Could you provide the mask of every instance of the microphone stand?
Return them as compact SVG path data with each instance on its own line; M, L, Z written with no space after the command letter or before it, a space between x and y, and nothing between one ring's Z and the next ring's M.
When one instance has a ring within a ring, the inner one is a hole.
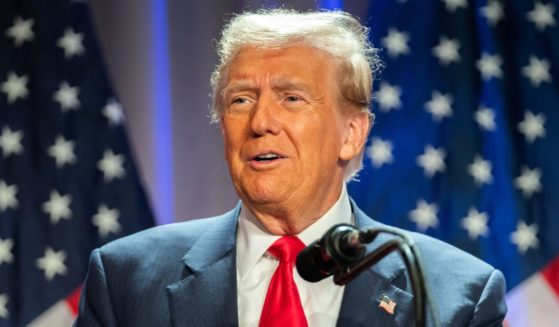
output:
M393 251L399 252L406 266L411 282L414 295L414 305L416 320L416 326L422 327L426 326L426 309L427 293L426 286L424 282L424 274L420 259L419 252L412 240L405 235L389 229L384 229L380 230L375 228L364 231L366 238L374 239L380 232L396 235L404 240L404 243L399 239L394 239L387 242L366 256L356 264L346 267L334 274L334 282L338 285L343 285L349 282Z

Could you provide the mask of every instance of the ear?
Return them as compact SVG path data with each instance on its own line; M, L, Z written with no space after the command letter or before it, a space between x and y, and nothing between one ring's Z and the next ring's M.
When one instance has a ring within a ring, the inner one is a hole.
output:
M362 112L355 113L350 113L346 119L345 125L346 129L345 138L340 152L339 157L342 160L348 161L359 155L365 145L370 128L371 120L367 114Z

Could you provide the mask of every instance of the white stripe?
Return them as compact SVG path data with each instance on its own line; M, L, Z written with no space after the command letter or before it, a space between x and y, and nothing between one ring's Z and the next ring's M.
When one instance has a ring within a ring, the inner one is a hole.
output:
M74 319L74 315L64 300L62 300L51 306L48 310L44 312L28 325L28 327L67 327L72 325Z
M508 321L510 327L526 327L530 326L547 327L554 327L558 326L559 318L559 300L557 296L543 277L538 273L526 280L507 294L507 298L508 312L506 320Z

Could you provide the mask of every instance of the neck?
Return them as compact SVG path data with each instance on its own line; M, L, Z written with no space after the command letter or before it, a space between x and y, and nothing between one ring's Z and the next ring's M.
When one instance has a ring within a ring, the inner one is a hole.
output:
M286 201L286 203L274 204L252 204L246 201L245 205L251 212L270 233L277 235L296 235L300 233L319 219L331 208L332 208L339 198L342 190L342 184L337 188L337 192L331 192L321 197L314 197L312 201Z

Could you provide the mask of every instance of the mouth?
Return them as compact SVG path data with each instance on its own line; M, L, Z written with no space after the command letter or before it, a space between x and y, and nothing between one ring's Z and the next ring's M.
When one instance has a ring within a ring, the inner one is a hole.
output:
M253 169L257 171L265 171L276 168L282 165L289 157L277 150L268 148L269 149L263 149L259 151L258 150L251 153L248 157L248 165Z
M260 154L259 154L251 158L251 161L255 161L261 163L277 161L277 160L285 158L285 157L280 154L273 152L268 152Z

